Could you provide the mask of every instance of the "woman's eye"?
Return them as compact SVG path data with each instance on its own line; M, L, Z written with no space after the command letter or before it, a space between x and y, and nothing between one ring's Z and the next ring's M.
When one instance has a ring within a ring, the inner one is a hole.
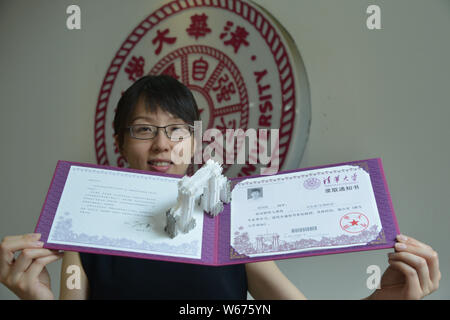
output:
M171 127L170 128L170 129L172 132L178 130L182 128L179 126L173 126Z
M151 127L148 127L144 126L142 127L138 127L137 130L139 133L146 133L151 132L153 131Z
M178 135L179 129L178 127L172 126L174 127L169 127L168 130L169 135L176 134L174 135Z

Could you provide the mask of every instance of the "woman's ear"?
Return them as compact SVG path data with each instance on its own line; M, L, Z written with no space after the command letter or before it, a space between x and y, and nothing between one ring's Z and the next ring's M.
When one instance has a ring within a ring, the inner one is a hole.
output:
M124 159L126 162L127 160L124 150L120 147L119 138L120 137L116 134L112 137L114 137L114 144L116 148Z

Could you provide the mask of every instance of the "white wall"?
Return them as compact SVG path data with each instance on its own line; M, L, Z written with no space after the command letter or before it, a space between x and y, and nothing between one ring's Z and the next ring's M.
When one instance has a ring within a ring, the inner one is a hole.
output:
M311 89L312 123L309 140L301 167L378 157L382 157L401 231L430 245L438 251L443 277L440 290L429 297L435 299L450 298L450 281L448 275L450 256L448 248L449 239L450 213L445 201L449 199L450 117L450 0L398 0L394 1L364 0L259 0L255 1L271 12L285 27L297 43L307 70ZM115 0L76 1L62 0L17 1L3 0L0 4L0 140L1 199L0 236L28 233L34 230L57 160L66 160L95 163L93 124L97 96L103 77L116 50L139 21L156 9L160 2L144 0L123 1ZM386 250L286 260L277 262L286 275L311 299L358 299L371 293L366 287L366 267L377 263L383 270L387 265ZM65 26L66 7L74 2L82 8L82 31L68 31ZM365 10L369 4L379 4L382 11L382 30L370 31L365 28ZM54 292L58 295L60 262L49 266ZM0 299L16 298L4 286L0 286Z

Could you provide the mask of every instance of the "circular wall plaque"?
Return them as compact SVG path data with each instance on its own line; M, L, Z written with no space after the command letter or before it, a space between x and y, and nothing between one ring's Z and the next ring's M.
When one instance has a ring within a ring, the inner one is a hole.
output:
M252 2L237 0L195 1L177 0L166 3L146 17L129 35L116 53L107 71L99 93L95 117L95 143L97 162L101 164L122 167L127 165L114 145L112 125L116 106L122 93L135 81L147 74L167 74L181 81L193 92L200 110L203 132L210 128L218 128L225 135L226 129L279 129L279 170L295 169L299 167L309 133L310 121L310 97L307 76L301 57L294 42L283 27L268 12ZM224 172L230 177L260 174L260 168L268 165L249 161L248 153L262 147L256 142L254 146L248 140L243 144L236 144L234 151L242 147L247 148L246 164L226 164L224 158Z

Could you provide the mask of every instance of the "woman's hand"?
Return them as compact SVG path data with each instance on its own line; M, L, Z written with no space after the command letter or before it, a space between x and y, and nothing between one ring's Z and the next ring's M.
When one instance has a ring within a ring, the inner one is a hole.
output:
M388 253L389 259L389 266L381 278L380 289L378 289L367 299L421 299L430 294L438 289L441 276L439 265L438 254L431 247L412 238L400 235L396 237L399 242L395 244L395 253Z
M2 283L17 295L20 299L55 299L50 284L50 279L49 274L45 266L50 263L62 258L63 255L55 251L42 248L44 242L39 242L41 234L25 234L27 235L9 236L4 238L0 244L0 282ZM15 258L15 252L21 251L17 258Z

